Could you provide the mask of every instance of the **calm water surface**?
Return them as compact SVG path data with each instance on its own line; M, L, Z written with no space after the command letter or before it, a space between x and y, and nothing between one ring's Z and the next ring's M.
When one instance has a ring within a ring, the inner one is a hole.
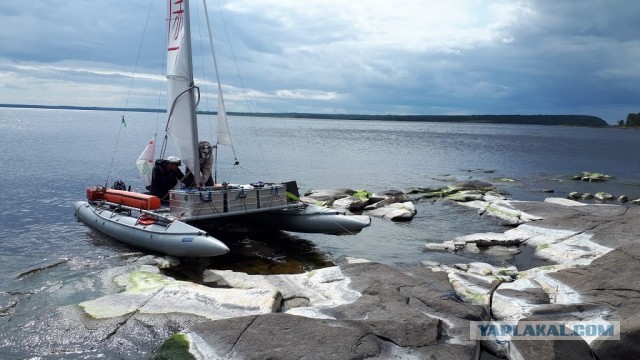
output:
M221 149L218 181L236 183L297 180L302 192L320 188L353 188L378 192L392 189L403 190L418 187L442 187L455 181L471 179L491 181L518 200L541 200L550 195L541 190L552 190L562 198L570 191L605 191L640 199L640 167L637 156L640 145L640 132L630 130L507 125L250 118L231 117L230 126L240 167L233 167L233 154L227 149ZM119 178L139 191L142 187L134 162L157 128L164 129L162 114L126 113L126 127L121 124L121 114L116 112L47 110L0 109L0 139L4 169L0 175L3 199L0 205L0 317L0 334L6 335L48 308L75 303L95 297L93 286L65 288L79 279L89 278L100 270L123 262L122 255L136 251L101 234L75 219L72 203L83 198L87 186L110 184ZM412 222L398 224L374 218L372 226L353 236L307 235L233 227L215 231L214 235L229 242L233 255L199 261L189 261L177 276L197 280L201 269L207 267L229 268L253 273L294 272L326 265L340 256L360 257L397 266L416 264L422 260L449 262L472 261L455 255L426 253L421 250L426 242L439 242L475 232L507 230L497 222L476 216L475 211L438 202L423 201L416 204L419 213ZM570 180L571 175L583 171L605 172L616 177L605 183L583 183ZM201 138L211 138L212 128L205 121L200 128ZM33 295L52 287L58 289L55 296ZM0 345L0 357L11 344L5 340ZM517 182L500 182L505 177Z

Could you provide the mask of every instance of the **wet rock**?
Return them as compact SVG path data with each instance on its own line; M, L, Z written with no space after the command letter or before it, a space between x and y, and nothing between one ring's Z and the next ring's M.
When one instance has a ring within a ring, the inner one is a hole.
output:
M439 189L429 188L412 188L407 191L407 195L408 194L412 195L417 194L431 193L434 192L439 191Z
M576 200L580 199L582 194L574 191L575 192L570 192L568 195L568 199Z
M594 197L595 197L596 200L602 201L606 201L613 200L614 198L614 196L612 194L604 192L597 192Z
M476 233L464 236L456 237L454 241L469 243L474 243L479 247L502 246L516 246L521 244L526 238L521 235L520 233L508 231L504 233Z
M366 215L388 219L394 221L408 221L412 219L415 215L416 211L415 207L412 202L405 202L403 203L394 203L390 205L365 212Z
M316 190L312 190L304 194L304 198L318 202L322 202L324 203L331 204L334 200L342 198L349 196L355 192L350 189L318 189Z
M369 198L369 203L364 208L364 210L372 210L393 204L394 203L402 203L407 202L411 200L406 194L400 191L396 190L390 190L379 194L371 194Z
M486 182L478 181L464 181L462 182L458 182L453 184L450 188L453 190L457 191L474 190L482 192L495 191L495 186L490 183Z
M377 194L372 194L370 197L372 203L378 201L386 199L391 199L395 202L405 202L410 201L410 199L404 192L397 190L390 190Z
M434 261L424 260L420 262L422 265L428 268L436 268L440 266L440 263Z
M517 225L532 221L542 220L542 218L525 212L513 206L514 201L495 199L497 200L489 202L485 201L477 201L461 202L458 204L465 206L478 209L479 214L498 218L504 221L508 225Z
M485 306L489 305L492 292L502 280L498 278L490 276L485 276L474 274L458 272L449 272L448 274L450 282L455 290L456 294L467 303L475 304Z
M332 202L331 207L332 208L341 212L345 213L347 212L358 211L365 207L367 203L367 201L357 198L351 196L347 196L342 198L337 199Z
M470 266L471 265L462 263L463 264L454 264L453 267L460 270L466 272L469 268ZM438 266L439 264L435 265Z
M461 250L464 248L465 244L460 244L462 245L458 246L451 241L444 241L446 242L438 243L427 243L424 247L425 251L448 251L452 252L456 251Z
M570 193L569 198L570 199L556 198L547 198L544 200L546 203L550 203L565 206L586 206L586 204L576 201L575 200L580 198L579 194L577 197L573 196Z
M603 173L591 172L583 172L580 174L576 175L572 177L572 180L579 180L593 182L600 182L608 180L611 176Z
M464 191L459 191L447 196L447 199L460 202L465 202L477 200L481 200L485 199L483 193L477 190L462 190Z
M493 246L484 249L483 252L486 255L503 261L504 262L512 262L512 259L517 255L521 253L521 250L516 246Z
M482 200L489 203L507 199L505 196L495 191L489 191L485 192L483 197Z
M395 221L409 221L415 216L416 212L415 207L407 195L400 191L396 190L391 190L378 194L371 193L365 190L360 190L356 191L344 189L336 190L314 190L306 194L303 200L310 202L319 203L324 206L328 206L340 212L347 213L358 213L365 211L368 215Z
M363 208L363 210L367 211L368 210L373 210L387 206L392 204L396 202L396 199L392 197L386 198L376 198L378 197L371 199L371 201L368 205Z

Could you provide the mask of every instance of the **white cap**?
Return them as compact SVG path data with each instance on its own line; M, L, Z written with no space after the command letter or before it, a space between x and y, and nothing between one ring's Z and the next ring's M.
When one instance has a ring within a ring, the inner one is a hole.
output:
M169 156L166 160L171 163L177 163L179 166L181 163L181 159L175 156Z

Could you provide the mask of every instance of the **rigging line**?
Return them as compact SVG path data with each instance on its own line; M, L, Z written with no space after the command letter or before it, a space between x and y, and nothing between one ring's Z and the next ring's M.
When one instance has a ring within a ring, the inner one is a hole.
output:
M238 169L243 170L247 173L252 176L257 180L261 179L260 178L260 175L240 165L236 165L238 166L234 166L234 169Z
M271 178L270 172L258 134L259 134L255 123L255 119L252 113L251 105L250 105L247 94L243 79L240 72L236 55L232 45L226 22L224 15L222 11L222 7L220 1L218 0L218 5L222 21L226 34L234 63L242 91L243 97L248 110L254 132L256 136L256 140L267 175L267 180L270 180Z
M210 24L208 13L208 9L206 4L206 0L203 0L203 2L209 35L209 39L216 75L218 91L218 118L220 118L220 114L221 112L225 118L226 116L226 112L224 108L224 101L220 79L216 56L215 55L215 50L213 44L213 35ZM239 163L237 157L233 143L229 140L229 144L232 150L236 166ZM225 130L229 133L226 135L230 138L229 130L227 125ZM220 130L218 128L218 133Z
M200 98L200 93L199 88L191 84L191 86L177 95L173 101L171 105L170 109L167 110L167 122L165 128L165 134L162 145L161 149L160 158L164 158L164 156L167 144L169 127L171 122L174 110L177 103L181 98L182 96L195 89L197 92L197 98L196 107L199 102Z
M130 99L134 80L137 73L137 67L139 63L142 47L146 33L153 4L154 0L151 0L150 3L141 38L134 67L133 76L132 74L128 93L126 99L124 110L122 114L123 118L128 108L128 104Z
M126 99L125 104L121 119L121 123L118 132L114 149L112 156L111 162L108 169L107 177L105 183L105 187L107 187L115 159L119 141L123 126L126 127L125 117L128 107L129 102L131 95L134 80L141 53L142 47L148 25L149 20L153 6L154 0L151 0L147 13L142 35L139 46L134 67L133 76L132 74L128 92Z

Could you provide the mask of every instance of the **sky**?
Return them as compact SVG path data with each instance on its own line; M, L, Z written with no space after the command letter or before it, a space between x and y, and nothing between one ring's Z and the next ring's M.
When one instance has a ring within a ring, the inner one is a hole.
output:
M630 0L367 0L208 0L208 10L213 26L215 48L227 111L371 114L592 114L612 123L640 110L640 1ZM0 103L51 105L165 108L163 75L164 71L166 1L159 0L1 0L0 5L0 43ZM198 107L202 110L215 110L216 88L202 4L191 0L196 82L206 94Z

